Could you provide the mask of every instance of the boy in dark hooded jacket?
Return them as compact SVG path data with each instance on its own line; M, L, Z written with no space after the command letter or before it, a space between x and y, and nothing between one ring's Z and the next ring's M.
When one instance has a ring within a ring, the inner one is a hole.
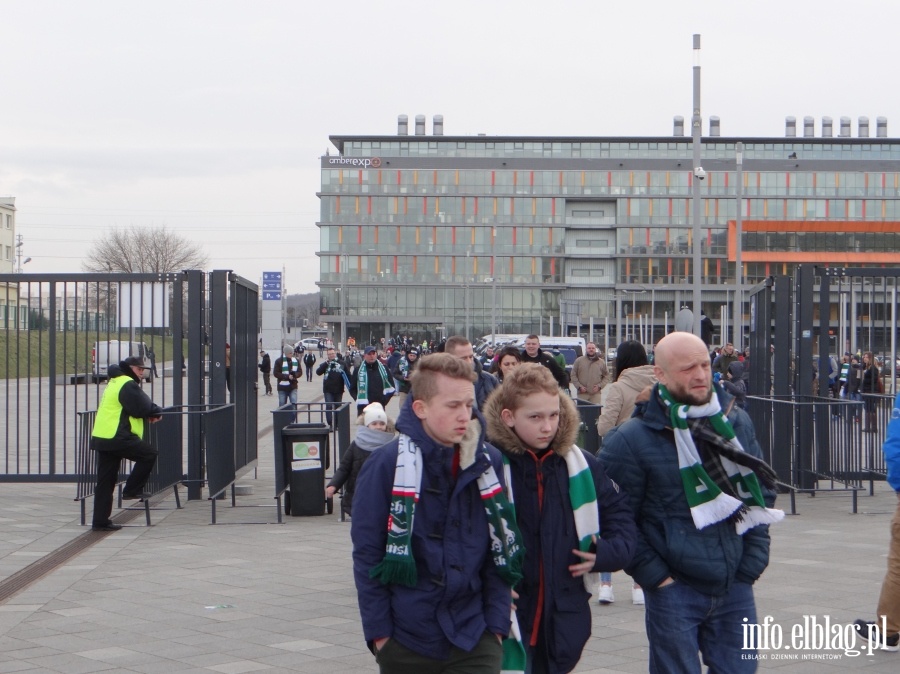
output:
M636 547L637 528L625 495L607 475L597 459L574 444L581 419L571 398L563 393L551 372L540 364L524 363L507 376L502 386L488 399L484 411L490 442L502 452L510 473L508 481L526 551L524 577L517 587L516 613L532 674L570 672L577 664L591 631L590 597L597 580L588 581L586 573L620 570L629 563Z
M728 365L725 377L720 381L726 392L734 397L738 406L743 409L746 409L746 400L747 392L746 383L743 378L744 366L740 361L734 361Z

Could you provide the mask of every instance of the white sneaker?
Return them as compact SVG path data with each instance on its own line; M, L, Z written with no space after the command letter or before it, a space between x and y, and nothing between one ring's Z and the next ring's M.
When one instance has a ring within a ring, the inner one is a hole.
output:
M641 587L632 587L632 601L633 605L644 605L645 603L644 593Z
M613 590L611 585L603 585L601 584L599 589L598 596L598 602L603 605L610 604L614 602L614 597Z

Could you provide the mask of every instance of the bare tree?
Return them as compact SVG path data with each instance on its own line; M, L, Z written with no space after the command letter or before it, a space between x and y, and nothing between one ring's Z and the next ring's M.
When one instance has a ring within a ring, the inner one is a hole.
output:
M207 263L207 258L201 246L167 229L166 225L160 226L138 227L133 225L126 229L115 228L94 243L92 251L82 265L85 272L168 273L177 272L187 269L204 269Z

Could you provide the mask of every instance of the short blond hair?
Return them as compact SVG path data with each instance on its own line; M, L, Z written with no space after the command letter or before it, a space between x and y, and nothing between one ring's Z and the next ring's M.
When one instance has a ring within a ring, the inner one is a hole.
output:
M417 365L410 376L410 384L413 397L417 400L430 401L438 392L438 380L436 375L441 374L452 379L459 379L474 383L477 378L475 371L470 362L459 359L447 353L435 353L423 357L417 361Z

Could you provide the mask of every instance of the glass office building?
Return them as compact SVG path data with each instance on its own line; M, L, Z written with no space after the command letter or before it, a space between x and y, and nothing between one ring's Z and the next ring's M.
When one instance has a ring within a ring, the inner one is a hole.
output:
M347 333L366 342L401 332L424 340L460 333L473 338L492 333L581 334L614 344L629 337L653 344L672 326L677 309L692 303L693 193L692 140L676 131L669 137L528 137L443 135L443 119L435 117L432 135L426 135L424 118L418 117L411 136L401 116L396 135L331 135L337 153L321 156L320 281L322 321L331 324L340 342L342 292ZM707 178L700 182L701 270L703 309L730 338L736 283L737 184L741 183L742 264L746 288L773 274L791 274L798 264L845 266L897 266L900 253L900 140L886 137L886 121L879 117L877 133L869 138L868 121L861 117L854 137L845 118L834 137L827 117L818 136L809 117L797 137L790 117L783 138L703 136L701 157ZM743 164L737 168L736 142L743 142Z

